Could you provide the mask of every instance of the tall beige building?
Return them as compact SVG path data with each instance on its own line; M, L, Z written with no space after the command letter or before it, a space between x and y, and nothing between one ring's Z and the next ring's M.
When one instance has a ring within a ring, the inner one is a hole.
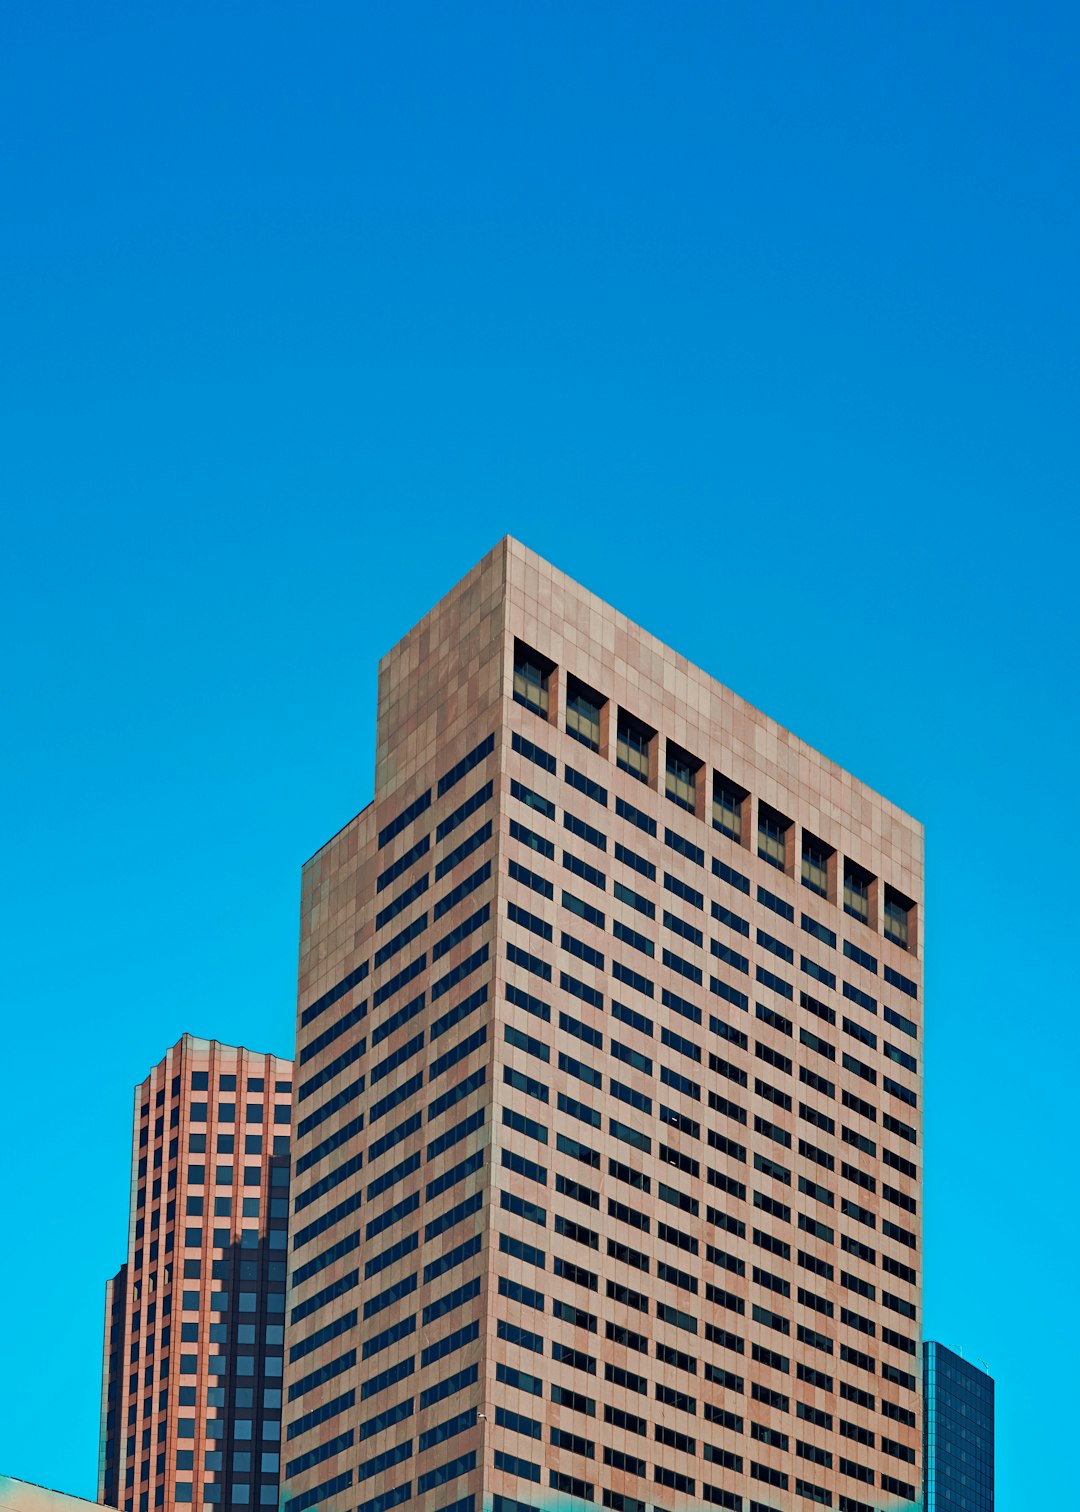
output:
M922 828L913 820L523 547L505 539L387 655L380 667L375 799L306 865L303 885L282 1464L284 1510L516 1512L594 1505L630 1512L721 1506L747 1512L820 1506L863 1512L914 1502L921 1480L920 1285Z

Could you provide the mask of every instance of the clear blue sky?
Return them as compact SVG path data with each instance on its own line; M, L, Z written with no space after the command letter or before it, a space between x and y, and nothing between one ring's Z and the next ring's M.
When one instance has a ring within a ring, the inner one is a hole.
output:
M1077 751L1078 11L1068 4L128 4L7 0L0 10L0 595L4 781L0 1470L89 1495L94 1488L103 1282L124 1256L131 1087L183 1030L291 1052L299 865L371 795L377 658L505 531L516 535L923 820L928 830L926 1332L991 1363L999 1388L999 1512L1056 1505L1073 1476L1076 1418L1076 887L1071 878Z

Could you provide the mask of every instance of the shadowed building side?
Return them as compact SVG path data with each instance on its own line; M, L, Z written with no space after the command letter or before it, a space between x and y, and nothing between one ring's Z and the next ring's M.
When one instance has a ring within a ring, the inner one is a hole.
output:
M122 1381L121 1349L127 1305L127 1267L126 1262L106 1285L102 1388L99 1435L98 1493L100 1502L114 1507L119 1505L120 1422L118 1415Z

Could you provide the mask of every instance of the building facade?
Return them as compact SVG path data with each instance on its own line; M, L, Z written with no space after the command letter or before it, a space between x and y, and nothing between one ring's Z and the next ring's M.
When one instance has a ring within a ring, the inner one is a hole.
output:
M0 1474L0 1512L95 1512L101 1504L67 1493L44 1487L6 1475Z
M994 1414L995 1390L993 1377L937 1342L927 1341L923 1346L924 1380L924 1434L925 1512L994 1512Z
M375 799L303 869L282 1485L283 1510L513 1512L594 1505L634 1512L720 1506L750 1512L823 1506L862 1512L914 1503L921 1480L921 1222L922 829L915 821L516 542L504 539L380 664Z
M231 1508L276 1507L278 1498L292 1079L291 1061L184 1035L135 1091L127 1260L107 1286L98 1491L100 1501L133 1512L184 1505Z

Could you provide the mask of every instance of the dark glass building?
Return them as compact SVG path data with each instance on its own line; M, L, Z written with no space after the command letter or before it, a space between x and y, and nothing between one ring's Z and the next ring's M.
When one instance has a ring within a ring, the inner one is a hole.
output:
M984 1372L941 1344L930 1341L923 1344L924 1374L924 1432L925 1512L992 1512L994 1505L994 1380Z

